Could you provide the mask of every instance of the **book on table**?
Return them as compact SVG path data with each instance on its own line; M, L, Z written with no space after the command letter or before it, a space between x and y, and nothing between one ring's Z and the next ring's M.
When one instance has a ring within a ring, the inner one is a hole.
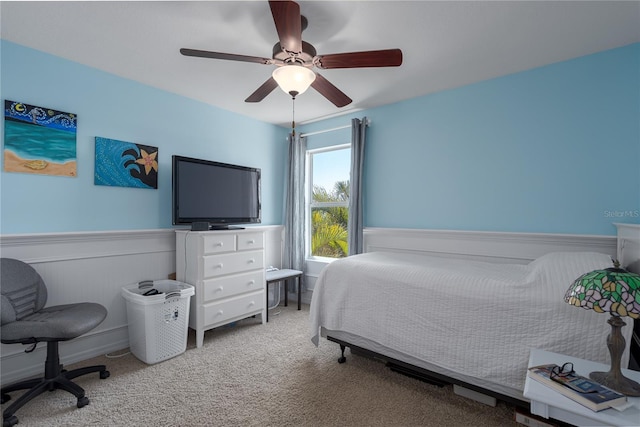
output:
M586 377L581 376L572 371L561 375L554 375L552 380L551 375L553 369L560 371L560 366L553 364L530 367L527 374L533 379L552 388L560 393L590 409L597 412L608 408L618 406L626 402L626 396L608 388Z

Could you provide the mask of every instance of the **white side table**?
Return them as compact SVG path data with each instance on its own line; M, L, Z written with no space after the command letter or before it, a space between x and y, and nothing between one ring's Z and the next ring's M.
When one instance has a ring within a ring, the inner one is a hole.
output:
M267 286L266 299L267 299L266 306L266 320L268 323L268 287L271 283L284 282L285 286L285 306L288 306L288 279L296 279L297 283L297 292L298 304L297 309L301 311L301 285L300 278L303 273L302 271L290 269L284 269L280 270L266 271L266 282Z
M611 408L596 413L539 382L532 379L527 376L523 395L531 401L531 413L547 418L552 418L578 426L640 426L640 397L628 397L628 401L632 402L634 406L621 412ZM575 372L586 377L591 371L608 371L610 367L606 365L542 350L532 349L530 353L529 367L553 363L561 366L564 362L573 362ZM640 381L640 372L622 369L625 376L636 381Z

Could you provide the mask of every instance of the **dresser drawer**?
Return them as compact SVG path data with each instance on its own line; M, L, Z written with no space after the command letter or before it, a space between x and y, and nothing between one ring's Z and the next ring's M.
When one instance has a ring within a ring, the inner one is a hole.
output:
M237 246L238 250L242 250L261 249L264 247L264 233L260 232L255 233L239 233L237 236Z
M264 292L258 292L251 294L237 297L218 302L211 303L203 305L204 313L204 321L205 325L210 325L223 323L228 320L250 313L262 310L265 304L265 299Z
M203 264L203 277L206 278L216 277L256 269L264 269L264 258L262 249L257 251L250 251L216 255L205 256Z
M219 234L203 235L202 240L203 249L203 253L206 254L236 251L236 234L232 233L230 234Z
M203 284L203 293L205 302L216 300L248 292L258 291L264 288L265 284L264 273L262 269L253 272L205 280Z

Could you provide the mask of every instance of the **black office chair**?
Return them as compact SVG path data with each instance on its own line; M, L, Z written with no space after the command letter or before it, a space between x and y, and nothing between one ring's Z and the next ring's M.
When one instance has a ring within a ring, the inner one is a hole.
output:
M98 326L106 317L107 311L102 305L94 303L79 303L43 308L47 299L47 291L41 276L29 265L16 259L0 258L0 276L1 312L0 341L5 344L18 343L31 346L24 352L32 352L39 341L47 342L47 354L44 377L35 379L26 380L1 388L1 404L12 399L7 393L18 390L29 389L7 408L3 414L3 427L11 427L18 423L18 418L13 414L28 402L44 392L62 389L76 396L78 409L90 403L83 389L70 380L76 377L94 372L99 372L100 378L104 379L110 376L104 365L86 367L69 371L65 370L59 360L58 343L78 337Z

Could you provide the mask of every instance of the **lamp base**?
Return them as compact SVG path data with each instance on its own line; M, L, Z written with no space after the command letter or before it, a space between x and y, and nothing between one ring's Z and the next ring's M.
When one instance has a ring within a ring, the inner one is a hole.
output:
M589 374L590 378L604 386L614 390L627 396L634 396L632 397L640 396L640 384L632 380L621 375L616 375L616 372L593 372Z
M625 340L621 333L621 329L626 323L618 316L612 315L607 322L611 325L611 332L607 338L607 345L610 352L611 362L611 367L609 372L592 372L588 376L595 381L611 389L628 396L640 396L640 384L628 378L624 377L621 371L621 357L626 345Z

